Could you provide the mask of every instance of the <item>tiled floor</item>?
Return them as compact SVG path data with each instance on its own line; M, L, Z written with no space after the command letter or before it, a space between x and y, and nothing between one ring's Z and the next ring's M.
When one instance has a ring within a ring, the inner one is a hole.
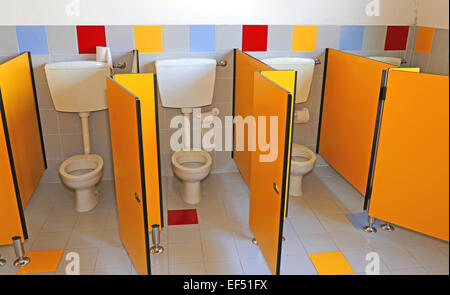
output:
M320 166L304 178L304 195L300 197L291 197L289 203L289 216L285 222L284 233L287 241L283 243L281 269L281 274L318 274L308 254L340 251L356 274L365 274L367 252L378 252L381 261L380 274L449 274L449 244L399 227L393 232L378 231L375 235L365 233L356 225L361 216L348 214L362 212L362 197L330 167ZM165 219L167 225L167 210L188 209L197 209L198 224L167 226L160 235L165 252L159 255L152 255L152 274L271 274L259 249L251 243L252 235L248 226L249 196L248 188L238 173L210 175L202 184L203 198L198 206L185 205L180 196L180 183L175 177L166 177L163 182ZM96 209L89 213L77 214L73 207L73 194L59 184L41 184L25 212L30 231L30 238L25 244L26 250L40 250L65 249L66 253L74 250L81 255L81 274L132 274L136 273L119 239L113 182L103 181L100 186L101 200ZM0 246L0 253L11 262L14 258L14 252L11 246ZM0 274L12 274L16 272L9 262L7 267L0 268ZM66 262L63 258L55 274L64 274Z

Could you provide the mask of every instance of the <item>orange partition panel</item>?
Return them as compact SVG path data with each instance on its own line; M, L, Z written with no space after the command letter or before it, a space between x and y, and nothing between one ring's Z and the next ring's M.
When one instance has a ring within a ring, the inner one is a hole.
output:
M394 67L393 65L383 63L370 59L331 49L327 49L327 57L318 144L318 153L349 182L362 194L365 194L368 179L371 155L377 112L383 70Z
M273 274L280 274L281 249L285 202L288 192L288 182L292 131L293 95L259 73L254 73L254 101L252 113L255 117L262 116L266 117L266 138L270 138L270 116L276 116L278 120L275 136L277 140L277 156L273 159L262 159L261 155L266 155L270 152L258 150L251 153L251 174L250 199L250 228L261 250L270 269ZM258 126L258 134L260 131L261 126Z
M4 127L3 123L4 119L3 114L0 113L1 118L0 123L0 193L0 226L1 224L0 233L0 245L4 245L12 243L12 236L23 236L22 227L15 190L13 176L11 171L10 160L6 139L4 132Z
M235 65L234 70L234 100L233 113L234 117L240 116L245 119L248 115L253 115L253 94L254 72L266 70L272 70L272 68L258 60L239 50L235 49L234 52L234 61ZM234 143L233 158L244 179L248 185L250 185L251 155L251 151L248 150L248 142L256 137L246 128L244 128L242 137L244 145L244 150L236 150L236 137L238 129L234 126Z
M139 274L150 274L150 264L149 241L147 222L147 213L145 187L145 177L143 168L142 145L142 135L140 115L140 103L139 99L129 92L115 81L107 77L107 87L112 148L115 180L116 194L120 233L121 239L136 269Z
M374 172L372 195L369 210L369 215L443 240L449 241L449 76L443 76L395 71L390 71L387 80L387 87Z
M28 52L19 56L0 65L0 85L10 139L20 197L23 207L25 208L39 182L42 175L46 167L39 117L32 73L30 66L30 57Z
M138 97L140 101L142 126L144 165L147 202L148 222L149 228L153 225L157 224L163 227L161 179L159 152L159 133L158 122L156 86L156 75L147 73L145 74L125 74L115 75L114 79L124 87Z

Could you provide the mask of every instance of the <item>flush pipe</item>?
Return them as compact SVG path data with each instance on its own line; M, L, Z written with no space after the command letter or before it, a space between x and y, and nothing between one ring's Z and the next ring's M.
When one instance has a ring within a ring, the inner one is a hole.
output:
M84 154L86 155L90 154L90 143L89 124L89 120L90 112L81 112L79 113L78 113L81 119L82 127L82 131L84 150Z

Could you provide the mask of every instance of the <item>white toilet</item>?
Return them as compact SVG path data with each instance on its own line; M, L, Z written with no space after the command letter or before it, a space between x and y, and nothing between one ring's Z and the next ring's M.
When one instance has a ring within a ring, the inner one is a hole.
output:
M215 59L175 59L156 61L156 68L159 91L163 107L174 108L180 108L185 117L185 120L189 120L194 107L200 107L210 105L212 101L215 81L216 63ZM184 140L185 145L183 149L174 153L171 158L171 162L174 174L182 181L182 189L181 196L185 203L192 204L197 204L201 201L202 195L200 182L207 177L211 170L212 162L212 158L208 152L201 150L191 150ZM190 129L184 129L184 136L190 139Z
M306 102L309 96L314 70L315 60L308 58L286 57L275 58L263 59L262 61L277 70L297 70L296 93L295 103L301 103ZM303 176L311 172L314 167L317 158L315 153L305 146L299 144L293 143L292 147L291 158L290 185L289 194L293 196L302 196L302 182ZM303 108L295 113L304 114L304 121L299 118L294 118L294 123L307 123L309 119L309 112L307 108Z
M59 168L59 173L64 184L69 188L75 191L75 207L78 212L84 212L92 210L98 204L99 196L96 185L101 181L104 163L102 158L98 155L90 154L90 143L88 119L91 112L104 110L108 108L105 76L109 74L109 68L107 64L99 62L87 61L76 61L74 62L63 62L47 64L45 68L47 78L51 95L56 111L78 113L81 119L82 127L84 150L84 154L72 156L64 161Z

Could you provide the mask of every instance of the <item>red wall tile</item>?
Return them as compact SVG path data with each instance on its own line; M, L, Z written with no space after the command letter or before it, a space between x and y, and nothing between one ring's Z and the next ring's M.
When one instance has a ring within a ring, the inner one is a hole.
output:
M77 26L77 34L78 42L79 54L96 54L96 46L106 46L105 30L105 26Z
M409 26L388 26L387 31L385 45L385 50L406 50L408 38L409 30Z
M267 45L268 25L243 25L242 46L242 51L267 51Z

